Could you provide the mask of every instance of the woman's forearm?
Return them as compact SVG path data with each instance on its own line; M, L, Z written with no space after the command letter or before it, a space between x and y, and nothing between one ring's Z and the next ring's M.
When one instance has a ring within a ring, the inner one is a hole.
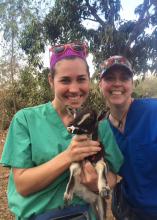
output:
M70 159L65 151L60 154L51 160L43 164L36 167L24 169L15 168L13 169L14 179L17 191L23 196L27 196L31 194L41 190L48 186L50 184L67 169L68 169L71 163Z
M70 144L66 150L58 155L56 157L49 161L39 166L31 168L23 169L14 168L13 171L14 175L14 179L17 191L23 196L27 196L40 190L41 190L46 187L51 183L67 169L68 169L71 163L75 161L79 161L90 155L92 155L96 153L101 149L99 146L99 142L88 140L87 136L80 135L80 137L73 138Z

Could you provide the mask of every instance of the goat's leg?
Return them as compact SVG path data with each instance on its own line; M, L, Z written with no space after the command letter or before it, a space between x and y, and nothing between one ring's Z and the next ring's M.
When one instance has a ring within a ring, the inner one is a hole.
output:
M101 220L106 220L107 205L107 204L104 198L102 198L99 194L97 201L98 216L98 219Z
M72 163L70 167L70 177L68 183L66 187L66 190L64 194L64 201L67 203L71 201L72 200L75 187L75 177L80 174L81 170L80 172L80 164L78 163Z
M104 161L103 159L101 160L100 160L96 163L95 168L97 172L98 176L98 187L99 193L102 197L109 198L110 192L110 188L107 181L107 174L108 170L107 165Z
M98 205L98 201L97 201L93 203L91 203L91 205L92 209L95 215L96 220L99 220Z
M91 203L92 208L95 214L95 216L96 220L106 220L106 216L107 204L104 198L103 198L99 195L98 194L97 199L94 203Z

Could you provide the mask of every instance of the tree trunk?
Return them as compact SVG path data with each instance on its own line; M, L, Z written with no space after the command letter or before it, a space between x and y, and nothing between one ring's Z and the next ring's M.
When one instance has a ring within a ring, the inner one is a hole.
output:
M18 112L17 111L16 102L16 98L15 83L14 79L15 73L15 62L14 47L14 30L12 30L11 46L11 64L10 62L11 68L11 77L12 89L13 101L13 105L14 113Z

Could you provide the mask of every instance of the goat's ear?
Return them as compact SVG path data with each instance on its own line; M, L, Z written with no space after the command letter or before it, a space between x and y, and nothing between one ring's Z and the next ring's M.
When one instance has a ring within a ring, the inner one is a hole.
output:
M96 117L96 120L98 115L96 110L95 109L87 108L87 112L89 112L93 118L93 115L95 119Z
M67 105L66 108L66 110L69 116L71 116L75 117L76 111L78 110L71 108L72 107Z
M92 110L95 117L95 119L96 117L98 121L98 115L96 111L97 110Z
M105 118L108 118L109 114L109 110L108 109L104 109L106 110L103 110L98 113L97 120L99 121Z
M99 111L97 117L98 122L99 121L102 120L103 116L102 118L102 111Z

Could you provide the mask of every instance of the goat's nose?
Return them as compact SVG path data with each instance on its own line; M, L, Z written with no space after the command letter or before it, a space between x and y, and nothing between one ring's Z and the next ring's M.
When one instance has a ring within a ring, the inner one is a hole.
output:
M72 131L71 127L67 127L68 132L72 133Z

